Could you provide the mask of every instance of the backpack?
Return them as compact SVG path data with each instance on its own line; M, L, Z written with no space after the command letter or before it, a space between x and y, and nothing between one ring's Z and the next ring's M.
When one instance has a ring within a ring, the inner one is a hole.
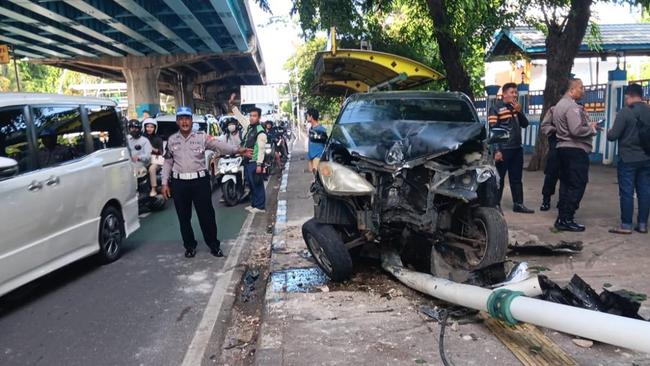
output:
M642 148L646 155L650 156L650 116L644 116L647 118L642 119L640 114L636 114L637 123L636 125L638 133L641 148Z

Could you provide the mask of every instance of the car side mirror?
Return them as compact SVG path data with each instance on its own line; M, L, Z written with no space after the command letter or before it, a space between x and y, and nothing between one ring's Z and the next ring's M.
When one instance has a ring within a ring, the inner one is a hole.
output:
M18 167L18 163L16 160L4 157L0 157L0 179L6 179L17 175L19 171Z
M488 140L488 144L496 144L505 143L509 141L510 137L510 132L507 130L502 128L496 127L490 130L489 138Z

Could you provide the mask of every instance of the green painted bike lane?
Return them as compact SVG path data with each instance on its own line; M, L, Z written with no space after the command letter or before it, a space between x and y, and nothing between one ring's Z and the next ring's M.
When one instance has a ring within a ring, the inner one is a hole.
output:
M143 242L147 241L164 242L182 242L178 220L175 209L172 202L168 202L164 211L153 212L140 220L141 227L133 235L129 237L128 242ZM227 207L222 203L218 202L220 196L220 192L215 192L212 197L213 205L215 209L219 240L224 241L236 239L242 225L246 218L247 212L244 208L246 204L245 202L233 207ZM195 210L193 211L192 224L197 241L202 242L203 239Z

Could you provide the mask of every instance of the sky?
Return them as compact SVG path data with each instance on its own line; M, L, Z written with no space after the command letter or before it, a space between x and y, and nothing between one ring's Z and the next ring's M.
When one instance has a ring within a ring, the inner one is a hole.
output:
M251 13L256 29L266 67L267 83L282 83L287 82L289 78L288 73L283 67L287 59L292 55L295 48L301 44L300 29L296 22L281 22L268 25L269 21L278 17L288 19L292 4L292 0L269 0L270 7L273 14L264 13L253 0L248 0ZM593 8L595 17L600 24L635 23L639 16L638 11L631 10L629 6L622 6L605 3L598 3Z

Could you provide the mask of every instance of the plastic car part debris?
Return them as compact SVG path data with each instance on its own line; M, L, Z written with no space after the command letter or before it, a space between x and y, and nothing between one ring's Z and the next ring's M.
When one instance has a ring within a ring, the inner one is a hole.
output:
M583 243L580 241L567 242L569 241L561 241L556 244L549 244L530 241L523 244L516 243L513 245L508 245L509 253L539 255L547 255L570 254L581 252L583 248Z
M502 282L488 287L495 288L505 286L521 282L531 277L531 275L528 271L528 262L518 262L520 263L515 263L506 277L504 282Z
M539 275L539 281L543 292L542 297L545 300L571 306L579 307L595 311L603 312L635 319L645 320L637 313L640 307L640 303L644 300L644 294L636 294L626 290L610 291L605 289L599 294L582 279L578 275L574 275L568 285L563 289L545 276Z

